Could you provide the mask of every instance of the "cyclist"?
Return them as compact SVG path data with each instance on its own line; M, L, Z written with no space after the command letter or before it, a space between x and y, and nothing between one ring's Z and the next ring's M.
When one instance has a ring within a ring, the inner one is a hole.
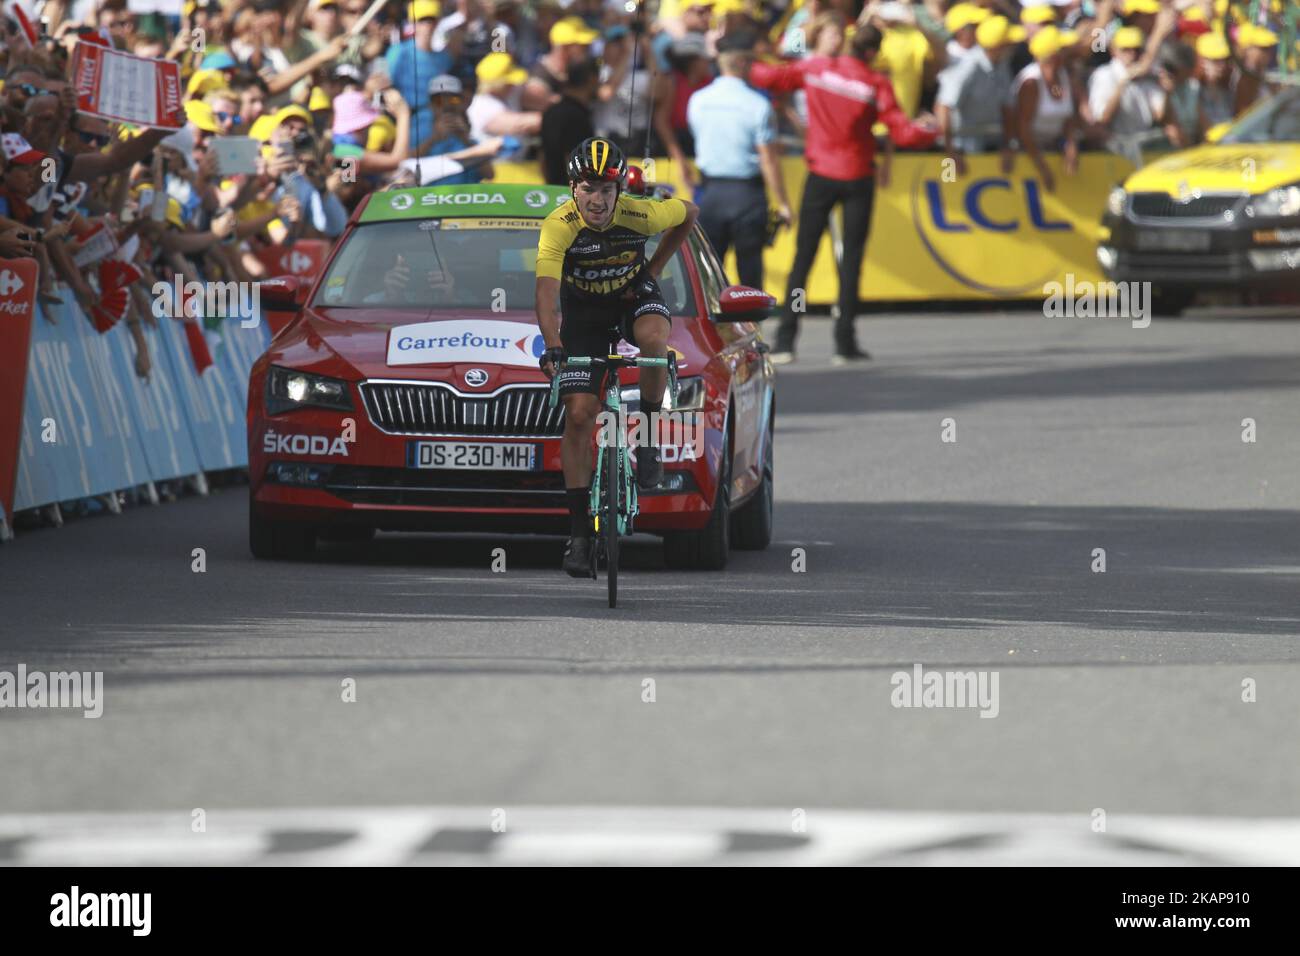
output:
M550 379L567 356L605 357L622 337L647 357L666 357L671 320L656 278L686 239L699 214L695 204L675 198L655 202L626 194L627 164L622 151L606 138L587 138L568 156L567 173L573 198L554 210L542 223L536 265L536 315L545 348L539 364ZM592 533L587 512L592 472L591 441L600 407L599 390L602 369L592 366L561 370L559 389L566 411L562 461L571 528L562 568L573 577L587 576ZM640 410L648 416L660 411L668 373L663 367L640 370ZM649 489L661 482L663 471L658 448L653 443L637 450L637 485ZM648 239L663 232L664 236L649 261L643 252Z

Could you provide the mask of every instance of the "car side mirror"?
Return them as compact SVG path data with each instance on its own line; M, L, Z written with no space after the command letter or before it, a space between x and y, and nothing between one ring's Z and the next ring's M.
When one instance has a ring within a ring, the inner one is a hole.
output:
M311 284L296 276L279 276L260 282L260 295L265 304L270 308L278 310L295 310L305 305Z
M721 292L719 311L713 319L717 322L733 323L746 322L759 322L771 316L776 303L774 297L759 289L741 285L729 286Z

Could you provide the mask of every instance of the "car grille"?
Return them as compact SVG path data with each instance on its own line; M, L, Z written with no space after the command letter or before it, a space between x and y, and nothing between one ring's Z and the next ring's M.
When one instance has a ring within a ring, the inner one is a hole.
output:
M1243 197L1239 195L1210 195L1195 197L1183 202L1163 193L1134 193L1130 198L1130 209L1135 217L1151 219L1177 218L1182 219L1196 218L1201 219L1213 218L1222 219L1224 214L1235 207Z
M549 390L547 386L508 387L492 397L463 397L447 386L434 383L407 382L399 383L366 382L361 384L361 391L370 420L380 429L391 434L425 434L506 437L557 437L563 434L564 410L562 404L553 410L548 408Z

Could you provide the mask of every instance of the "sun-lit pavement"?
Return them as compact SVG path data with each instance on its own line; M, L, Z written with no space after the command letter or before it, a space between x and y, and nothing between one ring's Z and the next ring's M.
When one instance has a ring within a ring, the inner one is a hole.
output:
M490 570L495 538L380 536L371 546L335 546L310 564L254 563L246 548L244 488L24 534L0 550L0 669L104 671L104 714L0 709L0 814L120 811L190 814L193 809L584 806L758 808L1075 814L1085 831L1096 808L1121 827L1126 814L1286 818L1300 815L1300 323L1276 315L1202 313L1136 330L1119 321L1047 320L1033 314L863 318L860 338L876 359L864 368L831 369L825 322L808 322L797 364L780 369L777 404L777 541L767 553L736 553L724 574L668 573L652 537L628 545L618 611L605 607L603 586L559 575L560 539L506 539L507 572ZM996 710L893 707L891 675L914 668L997 673ZM191 571L193 548L205 548L206 573Z

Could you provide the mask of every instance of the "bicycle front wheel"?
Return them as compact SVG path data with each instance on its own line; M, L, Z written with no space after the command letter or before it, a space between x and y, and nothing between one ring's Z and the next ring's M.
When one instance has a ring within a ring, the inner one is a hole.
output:
M606 448L608 466L605 470L606 489L603 512L601 519L604 531L604 543L607 567L608 602L610 608L616 607L617 598L619 549L619 529L618 522L621 495L626 465L621 448Z

